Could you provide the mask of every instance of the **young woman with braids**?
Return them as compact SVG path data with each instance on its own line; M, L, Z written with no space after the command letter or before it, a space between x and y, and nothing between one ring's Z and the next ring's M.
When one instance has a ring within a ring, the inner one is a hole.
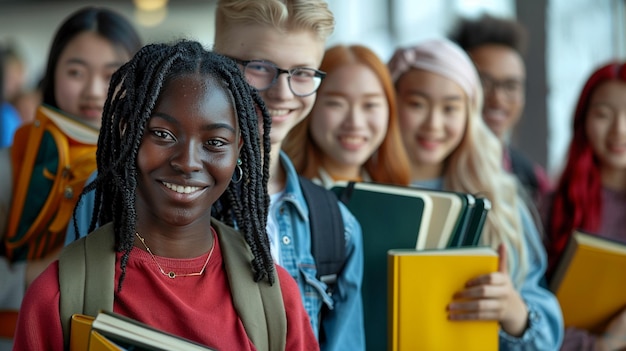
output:
M94 217L106 224L73 245L103 232L115 238L115 281L113 311L166 331L220 350L266 350L268 345L253 345L249 327L242 319L242 305L238 304L233 282L242 280L280 290L284 311L277 309L264 317L269 321L286 318L285 334L280 349L301 350L318 348L296 284L287 272L273 263L266 234L267 208L268 159L259 150L269 147L269 126L265 126L262 142L259 136L257 110L267 119L268 115L260 97L245 81L238 66L229 59L204 49L198 42L182 41L172 45L156 44L146 46L113 76L105 109L97 153L98 176L84 191L96 190ZM59 265L56 261L29 288L19 317L16 338L16 349L64 350L59 313ZM243 257L250 274L236 273L230 270L232 257ZM211 214L212 205L218 200L221 206ZM240 232L225 224L232 225L235 220Z
M313 254L308 204L304 196L296 169L285 152L281 151L282 144L290 130L306 117L315 102L316 92L325 74L318 69L323 57L326 39L334 30L334 18L325 0L218 0L216 11L214 50L237 61L251 84L258 90L271 116L262 122L265 127L271 125L270 144L262 148L269 158L269 170L268 191L270 195L267 228L272 256L277 263L286 269L297 282L315 334L318 338L321 350L363 350L365 345L361 291L363 269L362 233L359 223L343 204L338 203L344 226L343 235L345 239L345 261L337 276L333 291L329 291L327 283L318 277L318 268ZM86 234L92 218L90 209L94 206L93 196L88 196L76 207L76 224L68 227L66 244Z
M572 135L567 161L555 192L547 203L551 205L543 210L546 219L547 243L549 266L548 274L550 278L573 231L579 229L603 237L626 242L626 168L626 62L611 62L596 69L589 77L581 92L574 115ZM575 328L566 328L563 350L613 350L626 348L626 308L611 321L603 335L594 334L588 331Z

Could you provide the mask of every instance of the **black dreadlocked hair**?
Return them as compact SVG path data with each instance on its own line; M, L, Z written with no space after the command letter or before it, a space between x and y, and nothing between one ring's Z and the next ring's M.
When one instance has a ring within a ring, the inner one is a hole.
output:
M135 197L137 185L137 156L145 128L164 86L174 78L189 74L196 74L215 77L232 96L243 143L240 155L243 178L238 184L232 182L219 200L219 209L211 211L213 216L231 226L237 225L255 256L251 263L255 281L267 280L270 284L274 283L274 264L270 253L266 227L269 199L267 187L269 177L270 131L271 119L259 94L246 81L236 63L229 58L204 49L199 42L183 40L172 44L152 44L144 47L112 76L104 110L97 151L98 174L96 180L85 187L81 196L95 189L95 204L89 231L94 230L97 223L105 224L112 221L116 238L116 251L124 253L121 262L122 273L119 279L118 290L122 286L130 253L133 247L136 222ZM262 144L259 136L257 108L261 111L263 119L263 131Z

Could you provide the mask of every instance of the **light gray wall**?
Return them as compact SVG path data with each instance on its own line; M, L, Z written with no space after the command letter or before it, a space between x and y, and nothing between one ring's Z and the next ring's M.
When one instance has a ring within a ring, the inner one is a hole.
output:
M551 174L557 176L562 168L571 136L572 117L579 94L587 78L595 68L611 59L624 59L622 53L624 45L623 38L624 29L622 21L615 18L623 18L623 0L550 0L547 7L546 48L546 66L548 90L547 100L548 110L548 163Z
M529 62L529 79L532 83L528 101L527 114L514 141L545 166L554 178L560 170L570 138L570 121L577 95L585 79L594 67L612 58L624 58L624 0L548 0L544 1L508 0L327 0L336 17L336 31L329 39L328 45L343 44L363 44L372 48L385 61L389 59L397 46L409 45L430 37L446 35L457 17L463 15L477 15L484 11L501 16L518 17L531 27L531 45L541 46L539 54L535 53ZM33 84L42 73L52 35L61 21L71 12L87 3L106 4L126 15L136 24L144 42L167 41L182 37L195 39L210 47L214 33L214 0L170 0L168 16L159 26L147 27L138 23L131 0L89 1L38 1L34 3L23 0L0 0L0 39L13 38L17 40L26 57L30 70L29 80ZM534 24L536 20L543 21L543 28Z
M17 42L19 49L23 52L29 68L28 79L30 84L35 84L44 72L49 48L53 35L62 21L72 12L90 3L107 4L106 6L120 12L134 23L145 43L174 40L183 37L197 40L208 46L212 45L214 34L214 13L215 7L213 1L174 1L174 6L169 5L167 16L161 24L153 27L148 27L140 24L131 0L127 2L117 1L51 1L31 3L22 1L14 1L10 2L3 0L0 4L0 41L9 39Z

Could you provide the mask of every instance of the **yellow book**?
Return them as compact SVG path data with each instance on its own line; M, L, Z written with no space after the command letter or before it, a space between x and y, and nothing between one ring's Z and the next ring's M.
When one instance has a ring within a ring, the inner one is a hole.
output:
M555 294L560 303L563 314L565 325L584 329L599 333L614 315L626 307L626 244L579 231L574 231L564 251L550 283L550 288Z
M83 351L88 350L91 328L94 318L90 316L79 314L73 314L71 320L70 334L70 338L69 351Z
M388 250L388 350L395 351L424 350L433 350L444 351L448 350L481 351L498 350L498 321L449 321L446 308L455 293L462 290L468 280L477 276L497 271L498 259L497 253L493 249L486 247L469 247L440 250Z
M97 331L93 329L90 334L89 345L88 351L111 351L109 350L118 351L122 351L126 350L113 342Z

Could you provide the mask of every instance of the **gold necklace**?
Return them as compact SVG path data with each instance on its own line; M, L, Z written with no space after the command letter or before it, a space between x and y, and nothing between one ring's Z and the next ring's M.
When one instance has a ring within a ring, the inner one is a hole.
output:
M142 243L154 261L157 265L160 271L163 275L167 276L172 279L178 277L199 276L203 274L208 263L212 255L215 246L215 242L217 239L215 233L213 233L214 239L213 243L206 260L202 268L199 272L194 273L182 274L176 274L175 272L171 271L168 273L165 272L156 259L155 255L152 252L145 242L145 239L136 231L136 235Z

